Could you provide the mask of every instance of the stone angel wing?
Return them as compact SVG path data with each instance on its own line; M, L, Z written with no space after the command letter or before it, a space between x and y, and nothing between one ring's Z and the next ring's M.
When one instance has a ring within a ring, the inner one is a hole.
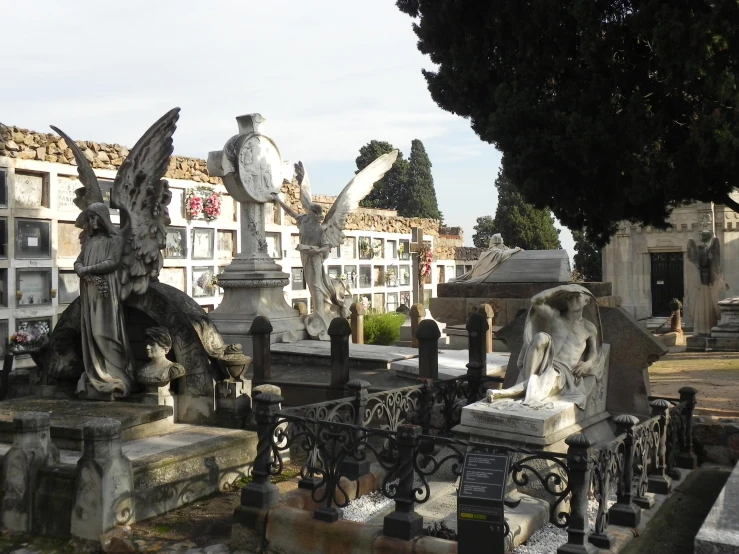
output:
M167 207L171 199L168 182L164 179L173 149L173 135L179 115L179 108L174 108L161 117L139 140L132 149L116 175L111 194L111 204L121 210L121 232L125 238L125 242L121 272L121 299L125 300L131 293L142 294L146 292L151 279L158 276L163 264L162 250L166 245L166 228L170 221Z
M697 267L699 266L699 255L697 243L694 239L690 238L688 241L687 250L687 257L689 261Z
M394 150L379 157L357 174L346 186L339 195L324 219L322 226L324 230L325 240L333 247L339 247L345 238L343 231L348 216L358 208L359 202L370 193L376 181L382 178L394 163L398 155L398 150Z
M81 211L76 220L75 225L79 228L84 228L84 224L85 210L90 204L103 202L103 196L95 173L89 162L74 141L65 133L58 128L52 125L51 128L64 139L68 146L72 151L77 163L77 170L79 179L83 186L75 190L75 198L73 202Z
M710 268L711 284L720 284L720 290L724 290L723 275L721 261L720 243L717 237L714 236L711 240L708 246L708 255Z

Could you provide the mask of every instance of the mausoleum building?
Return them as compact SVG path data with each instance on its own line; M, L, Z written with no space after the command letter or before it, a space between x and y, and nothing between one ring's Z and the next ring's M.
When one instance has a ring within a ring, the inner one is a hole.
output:
M603 251L603 281L612 282L613 294L622 298L622 307L638 319L657 324L670 315L670 301L676 297L683 302L683 320L686 326L692 326L691 311L691 266L687 254L689 239L699 244L699 233L704 230L712 231L720 242L723 278L729 288L719 293L719 299L737 295L739 288L739 214L724 205L709 203L694 203L689 205L676 208L669 218L671 229L662 230L630 224L624 221ZM731 197L739 201L739 193L734 192Z

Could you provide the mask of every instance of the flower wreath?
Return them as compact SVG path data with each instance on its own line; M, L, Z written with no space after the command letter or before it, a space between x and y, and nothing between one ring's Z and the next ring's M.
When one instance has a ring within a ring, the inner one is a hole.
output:
M197 218L201 215L208 221L216 220L220 215L222 202L220 194L209 187L203 186L187 189L186 202L186 208L187 216L191 219Z

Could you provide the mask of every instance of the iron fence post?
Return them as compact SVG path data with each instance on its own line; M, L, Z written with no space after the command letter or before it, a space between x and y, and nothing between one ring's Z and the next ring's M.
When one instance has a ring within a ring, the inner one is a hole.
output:
M329 326L328 333L330 337L331 347L331 388L341 388L343 396L343 389L349 381L349 338L351 334L351 329L347 320L340 317L336 317L331 322Z
M487 357L486 344L488 329L488 319L483 313L477 312L473 312L469 318L466 327L468 334L468 341L469 361L467 365L467 378L469 385L469 394L467 400L467 405L471 404L479 400L480 389L483 376L486 371Z
M659 423L660 437L656 454L650 465L649 474L648 491L651 492L665 495L669 493L672 487L672 479L666 474L667 458L666 460L667 442L667 435L669 423L669 409L671 406L670 402L664 399L658 399L650 402L652 416L659 416Z
M241 505L261 509L269 508L277 503L279 492L278 488L269 481L270 475L273 434L278 418L277 413L280 405L283 400L281 396L269 393L262 393L255 398L255 417L257 424L258 443L256 456L253 463L252 482L241 490Z
M623 464L622 471L620 476L617 497L617 503L611 507L608 514L610 523L627 527L637 527L640 521L641 509L633 503L634 436L634 426L639 423L639 418L625 413L615 417L614 422L618 425L619 434L625 432Z
M593 444L582 432L567 437L565 442L568 446L567 463L569 470L569 483L572 493L570 504L571 509L567 524L568 542L558 548L557 554L594 554L598 553L598 548L589 542L588 538L591 530L588 515L588 496L592 478L593 464L591 448Z
M257 316L253 321L248 332L252 336L253 352L253 379L254 383L262 383L271 378L271 362L270 347L271 333L273 328L269 319L265 316Z
M396 487L395 502L395 510L384 518L383 529L383 535L390 537L409 541L421 533L423 528L423 517L414 511L415 500L413 490L415 470L415 456L421 434L421 426L404 424L399 426L396 436L399 455L398 459L397 472L398 483Z
M365 447L361 443L363 436L362 430L356 429L353 434L354 444L349 446L350 452L343 461L341 467L341 474L350 479L356 480L361 476L370 473L370 463L366 456ZM355 398L352 402L354 409L354 419L353 424L358 427L363 427L365 410L368 399L368 390L371 384L369 382L359 379L348 381L347 385Z
M411 325L411 347L418 348L419 345L417 337L417 333L420 322L425 318L425 306L421 303L416 303L411 306L409 314Z
M696 398L697 390L691 387L684 387L679 389L680 397L680 402L686 404L686 418L684 430L685 435L680 446L680 451L677 456L676 461L677 467L691 470L697 468L697 458L692 447L692 438L693 414L696 403Z
M438 325L434 320L422 320L419 324L416 335L419 345L419 377L434 380L438 379L438 342L441 335Z
M487 325L487 329L485 333L485 349L486 353L493 353L493 323L495 316L495 312L491 305L483 302L478 308L477 312L484 316L486 319Z

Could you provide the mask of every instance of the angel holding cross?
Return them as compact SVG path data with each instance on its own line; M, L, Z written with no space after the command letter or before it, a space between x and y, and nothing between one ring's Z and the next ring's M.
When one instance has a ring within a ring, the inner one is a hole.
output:
M312 202L311 187L302 162L295 163L295 171L300 190L300 202L307 213L299 214L278 197L276 193L272 193L273 198L280 204L287 214L294 218L299 229L299 244L297 249L300 253L304 272L304 280L308 287L312 300L312 312L304 319L306 330L311 337L320 340L329 340L328 328L332 319L336 317L348 317L351 300L351 292L342 280L328 276L324 267L324 261L329 255L331 248L337 248L342 244L345 237L343 230L349 215L357 209L360 201L370 193L375 183L391 168L397 157L399 151L395 150L379 157L356 175L346 186L339 195L324 218L322 206Z

